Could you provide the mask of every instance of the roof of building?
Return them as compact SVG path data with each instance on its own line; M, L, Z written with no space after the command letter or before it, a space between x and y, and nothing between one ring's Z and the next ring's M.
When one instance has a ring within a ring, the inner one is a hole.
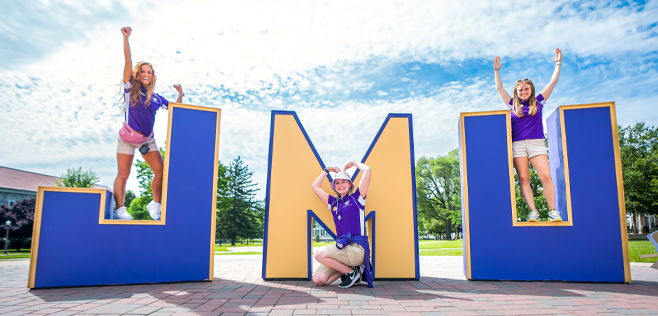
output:
M55 186L55 183L58 177L52 176L21 170L0 166L0 188L4 188L36 192L39 186ZM100 185L96 185L92 188L110 189L108 187Z

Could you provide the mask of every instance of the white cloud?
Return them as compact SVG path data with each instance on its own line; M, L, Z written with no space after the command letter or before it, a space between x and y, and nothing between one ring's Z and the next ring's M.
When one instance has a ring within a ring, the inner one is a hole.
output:
M344 160L362 156L389 112L413 113L417 156L443 154L455 147L458 112L503 109L492 83L491 61L496 54L504 58L503 80L507 86L516 79L531 75L540 86L550 79L553 48L561 47L565 55L565 66L551 105L616 100L620 123L631 124L640 117L655 125L658 119L651 109L658 92L655 69L656 62L658 1L622 6L618 3L547 1L533 2L388 2L384 1L280 2L270 1L229 2L163 3L106 2L99 6L61 4L12 6L13 13L1 21L0 52L0 127L0 164L56 175L75 165L94 169L108 186L114 181L116 135L121 123L118 105L123 58L120 26L133 25L131 43L133 60L153 61L158 76L157 91L173 101L173 83L183 83L186 103L223 108L219 158L226 164L239 155L249 164L260 187L265 188L270 110L296 110L326 163L339 164ZM351 148L341 148L335 141L338 137L328 119L349 115L347 127L359 132ZM166 115L157 115L156 135L165 135ZM62 22L76 19L63 17L83 16L72 26ZM437 74L423 72L426 64L433 66ZM11 46L20 38L26 39L25 45ZM401 65L414 63L410 69L398 71ZM136 180L130 179L129 188L136 189Z

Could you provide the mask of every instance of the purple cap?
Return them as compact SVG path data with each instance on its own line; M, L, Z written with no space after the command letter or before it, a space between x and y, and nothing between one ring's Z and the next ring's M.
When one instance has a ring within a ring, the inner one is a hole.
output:
M350 183L352 182L351 179L350 175L346 172L338 172L340 173L336 173L336 174L333 181L330 184L331 188L335 191L335 186L334 182L337 180L342 179L350 181Z

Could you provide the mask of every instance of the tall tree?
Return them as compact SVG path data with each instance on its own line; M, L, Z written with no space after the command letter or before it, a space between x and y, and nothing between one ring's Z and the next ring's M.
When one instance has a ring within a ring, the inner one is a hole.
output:
M62 175L55 183L56 186L63 187L90 188L99 182L99 178L91 169L83 172L81 166L77 170L74 168L67 170L67 173Z
M127 190L124 199L125 199L125 203L124 201L126 207L129 207L133 199L134 200L136 198L136 194L131 190Z
M453 227L461 224L461 201L460 170L458 149L454 149L444 156L440 156L433 158L421 157L416 164L416 177L418 210L421 215L430 222L434 220L442 221L445 225L446 238L450 238ZM432 227L438 227L436 224Z
M531 190L534 198L535 206L540 215L540 218L546 220L548 216L549 209L543 191L543 185L537 173L532 165L530 165L529 174ZM518 175L515 173L514 177L515 181L515 193L516 197L517 219L520 221L526 221L531 209L528 206L521 193Z
M10 244L18 251L20 251L22 244L28 239L32 237L33 225L36 200L35 198L21 200L15 203L11 206L5 205L0 206L0 224L3 228L7 220L11 221L9 236ZM4 228L1 233L5 233Z
M638 233L640 228L636 222L639 215L658 213L658 128L652 126L648 126L643 122L639 122L634 125L623 128L619 125L619 138L624 188L626 212L631 214L633 232Z
M226 192L230 202L227 208L218 210L217 235L230 240L232 245L235 245L235 241L239 237L249 238L253 236L263 234L258 221L257 206L257 202L254 200L255 192L259 190L254 188L257 184L252 182L252 178L253 172L248 172L248 167L238 156L229 166L227 170L228 180Z
M126 193L126 205L128 208L128 212L133 218L133 220L150 220L151 218L146 207L153 199L153 195L151 187L151 182L154 176L152 170L145 161L137 159L134 165L136 168L139 187L142 190L139 197L132 199L128 205L128 193ZM159 149L164 159L165 155L165 152L163 148Z
M218 161L217 187L216 196L217 194L216 209L216 239L220 239L220 244L221 246L221 241L224 236L222 230L223 228L221 224L222 213L226 212L231 208L232 204L232 200L230 196L229 189L229 178L228 171L227 167Z

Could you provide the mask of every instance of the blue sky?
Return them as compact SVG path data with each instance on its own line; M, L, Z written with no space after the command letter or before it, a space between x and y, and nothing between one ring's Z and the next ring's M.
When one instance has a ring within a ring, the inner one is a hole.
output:
M172 84L182 83L185 93L185 103L222 108L220 160L226 164L239 155L248 165L265 196L270 110L295 110L326 165L340 165L350 160L361 159L388 113L413 113L416 157L442 155L457 147L458 113L505 109L495 89L492 66L494 56L502 56L502 80L509 92L516 79L530 77L540 91L550 79L554 65L552 57L557 46L564 52L561 77L543 112L546 118L558 105L616 101L618 122L625 126L641 121L658 126L658 1L641 2L491 1L458 2L452 1L242 1L183 2L109 1L90 2L26 1L4 3L0 32L0 165L58 176L73 167L94 170L101 178L101 184L112 186L116 172L116 136L121 125L119 84L123 68L121 26L133 27L131 39L133 61L145 60L154 63L158 78L156 92L173 101L176 97ZM167 115L163 110L156 117L155 139L163 146ZM127 187L137 190L134 170Z

